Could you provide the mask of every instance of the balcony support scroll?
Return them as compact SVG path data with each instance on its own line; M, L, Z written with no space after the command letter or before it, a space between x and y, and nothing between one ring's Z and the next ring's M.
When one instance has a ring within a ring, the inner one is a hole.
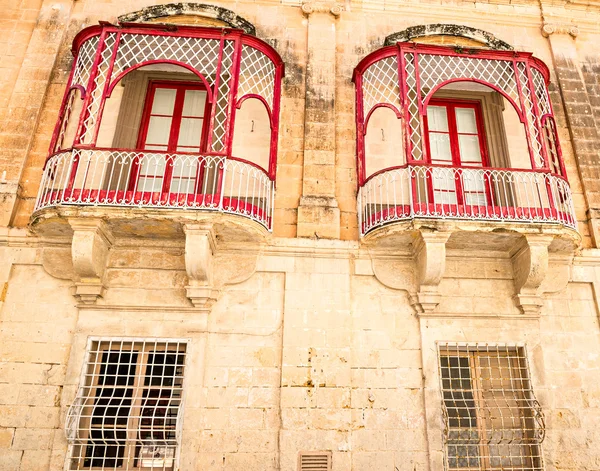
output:
M515 301L524 314L539 314L543 303L540 288L548 273L548 261L549 259L548 248L553 239L552 235L526 234L522 245L516 250L512 257L512 261L514 276L514 282L517 293L515 297Z
M112 238L104 222L100 219L81 219L69 219L69 223L73 231L71 253L73 264L73 273L75 284L75 296L82 304L95 304L99 297L103 296L105 290L104 277L109 251L112 244Z
M214 288L213 273L213 258L215 251L215 237L212 225L198 224L188 224L184 225L185 239L185 260L186 270L188 277L188 284L186 287L186 294L194 306L203 310L209 310L216 301L218 296L218 290Z
M446 255L446 242L450 236L450 232L429 232L419 231L417 238L413 244L413 255L417 271L417 292L411 296L411 303L418 313L423 313L432 312L438 305L441 299L441 295L439 292L439 285L443 277L445 271Z

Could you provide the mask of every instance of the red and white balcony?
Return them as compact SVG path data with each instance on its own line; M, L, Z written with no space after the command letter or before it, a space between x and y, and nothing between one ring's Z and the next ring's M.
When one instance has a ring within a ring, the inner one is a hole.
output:
M381 49L366 57L357 67L354 74L357 94L358 206L360 232L364 235L385 224L418 218L556 224L576 229L571 191L566 177L547 88L549 73L547 67L529 54L510 51L462 50L408 43L399 43Z
M269 45L239 30L201 27L124 24L117 26L103 24L83 30L75 39L73 49L75 59L45 168L35 209L65 206L116 206L220 211L251 218L271 231L274 197L281 79L283 75L283 64L280 57Z

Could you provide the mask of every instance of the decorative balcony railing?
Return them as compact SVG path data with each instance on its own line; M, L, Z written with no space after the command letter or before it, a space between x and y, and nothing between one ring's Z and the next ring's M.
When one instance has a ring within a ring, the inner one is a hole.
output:
M212 210L241 215L255 220L271 231L273 209L274 183L263 169L254 164L235 158L216 155L178 154L150 151L99 149L72 149L55 154L46 163L35 208L36 211L47 207L68 205L83 206L112 206L127 207Z
M382 171L370 177L359 190L358 199L359 226L362 235L388 223L418 218L518 222L557 223L576 229L576 222L571 191L568 182L560 176L537 171L482 168L463 168L422 165L411 165Z

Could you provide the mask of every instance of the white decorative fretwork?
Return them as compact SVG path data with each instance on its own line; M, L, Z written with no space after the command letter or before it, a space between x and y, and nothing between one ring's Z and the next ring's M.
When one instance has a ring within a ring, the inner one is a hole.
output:
M273 107L274 85L275 66L266 54L253 47L245 44L242 48L242 54L240 66L240 73L238 89L238 99L248 94L255 94L264 98L271 108Z
M362 79L364 112L366 116L375 105L382 104L390 104L399 109L400 98L399 97L397 56L394 55L380 60L374 63L365 70Z

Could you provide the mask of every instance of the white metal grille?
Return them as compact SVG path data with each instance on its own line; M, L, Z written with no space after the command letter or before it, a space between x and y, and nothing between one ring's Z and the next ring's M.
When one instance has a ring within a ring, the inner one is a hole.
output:
M199 38L126 33L122 34L113 72L113 77L136 65L150 61L174 61L188 64L202 74L210 84L214 85L216 68L218 61L220 43L219 39L209 39Z
M215 95L216 105L211 146L213 151L220 152L225 150L228 119L228 111L230 104L229 95L231 87L233 65L234 41L225 41L222 54L220 75L218 91Z
M262 52L248 45L242 46L242 52L238 90L238 97L240 98L247 94L255 94L263 97L272 109L273 105L274 87L275 66L269 57Z
M331 471L331 452L301 452L299 456L299 462L298 471Z
M77 58L71 82L71 85L79 85L86 89L88 85L89 80L99 41L99 36L94 36L82 43L77 54Z
M397 56L396 55L379 60L374 63L365 70L362 79L364 112L366 116L373 107L378 104L390 104L399 109L400 99L399 100L398 71Z
M72 113L76 98L82 100L78 89L71 89L69 93L63 112L62 119L59 130L58 137L55 150L59 150L64 148L64 140L72 115ZM69 142L66 147L70 147L73 142ZM78 116L74 116L73 119L78 119Z
M419 54L419 73L422 96L427 96L433 88L443 82L454 79L477 79L491 84L506 92L517 104L519 101L519 95L512 61L496 59L485 59L444 55Z
M534 68L531 68L532 77L539 110L539 116L543 116L547 114L551 114L550 103L547 90L546 84L543 76L541 72Z
M90 144L93 138L95 127L98 118L98 114L103 98L104 88L108 79L109 70L116 39L116 33L111 33L106 36L104 45L101 54L101 58L97 66L95 79L93 84L88 91L89 97L88 107L85 111L85 118L83 122L83 127L80 140L82 144Z
M419 113L419 102L420 98L417 89L417 85L414 54L408 53L404 55L406 79L407 90L406 105L409 115L408 120L410 131L410 138L412 149L411 155L414 160L421 160L423 157L422 147L421 125Z
M69 470L125 470L134 469L157 470L176 470L177 449L181 439L181 416L183 397L183 384L186 350L186 341L173 340L99 339L90 341L88 354L77 395L68 413L65 427L70 450Z
M545 425L541 408L534 395L529 379L528 365L524 346L513 346L502 344L457 344L443 343L438 345L443 416L445 425L443 437L446 445L445 469L532 471L544 470L540 444L544 439Z
M544 168L544 162L541 149L542 147L538 124L534 113L533 104L526 67L525 63L518 63L517 65L519 72L519 79L521 87L521 91L523 96L523 106L526 117L526 122L530 137L532 150L537 168Z

